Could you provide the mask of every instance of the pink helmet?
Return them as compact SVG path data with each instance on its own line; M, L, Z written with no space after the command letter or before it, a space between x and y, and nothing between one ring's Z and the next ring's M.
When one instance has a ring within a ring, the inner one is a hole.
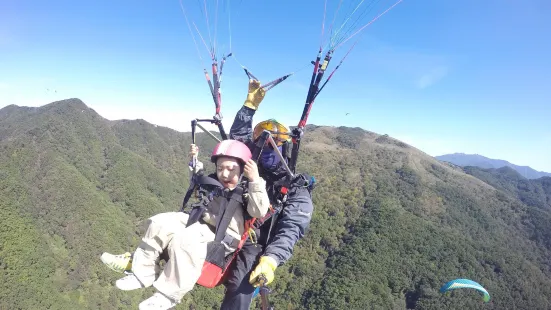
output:
M223 140L215 146L211 156L211 161L215 163L219 156L225 156L235 158L241 160L243 164L252 158L251 152L247 146L243 143L239 141L235 140Z

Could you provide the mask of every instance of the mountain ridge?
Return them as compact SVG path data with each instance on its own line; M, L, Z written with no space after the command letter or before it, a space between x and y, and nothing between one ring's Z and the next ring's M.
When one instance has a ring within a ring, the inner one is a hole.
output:
M524 189L508 171L467 173L462 169L454 168L396 139L357 128L320 126L311 125L303 138L297 169L315 176L318 183L313 195L314 211L310 229L295 248L293 258L277 269L270 300L277 308L302 309L366 309L370 307L396 309L458 309L480 307L480 296L468 290L458 290L445 295L438 292L439 286L456 277L472 278L487 288L493 298L484 308L546 309L551 307L551 244L547 241L551 218L549 208L524 203L517 194ZM145 220L156 213L178 210L188 184L187 153L191 142L190 134L156 126L142 120L108 121L75 101L64 101L34 109L11 107L0 110L0 227L0 240L6 240L0 248L0 306L30 309L57 308L88 309L116 309L133 306L154 293L153 288L122 293L112 285L119 276L101 264L99 257L102 252L121 253L135 249L143 233ZM176 309L218 309L224 288L211 289L196 287ZM212 149L216 142L199 131L196 142L202 150ZM533 184L535 203L545 198L547 183ZM206 150L199 155L209 171L214 171ZM256 298L252 307L258 307L260 301Z
M436 159L443 161L449 162L456 165L464 167L467 166L474 166L482 168L499 168L507 166L511 168L520 173L524 177L530 179L536 179L545 176L551 176L551 173L546 172L542 171L538 171L528 166L521 166L513 164L505 160L499 159L494 159L490 158L477 154L454 153L450 154L435 156Z

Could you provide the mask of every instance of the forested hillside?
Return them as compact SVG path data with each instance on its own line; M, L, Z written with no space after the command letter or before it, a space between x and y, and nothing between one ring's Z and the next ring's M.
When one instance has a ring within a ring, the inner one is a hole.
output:
M536 179L526 179L510 167L504 167L497 169L485 169L469 166L463 168L465 172L476 177L493 186L516 197L524 203L528 205L547 209L551 209L551 177L543 177Z
M270 300L278 309L551 309L551 220L548 179L536 180L526 185L534 201L525 199L521 181L482 170L465 172L451 167L400 141L357 128L308 126L302 146L298 169L314 175L319 183L314 193L315 209L310 231L299 243L291 260L277 269ZM99 259L102 252L121 253L136 248L145 218L160 212L178 210L188 184L187 155L191 135L152 125L142 120L107 121L76 98L36 108L9 106L0 111L0 309L136 309L139 302L152 294L153 288L123 293L114 287L114 281L121 276L104 267ZM177 309L218 309L224 288L208 289L198 287ZM459 277L469 278L483 285L493 298L485 304L477 291L465 289L443 294L437 291L445 282ZM202 133L198 138L202 161L207 163L208 152L215 142Z

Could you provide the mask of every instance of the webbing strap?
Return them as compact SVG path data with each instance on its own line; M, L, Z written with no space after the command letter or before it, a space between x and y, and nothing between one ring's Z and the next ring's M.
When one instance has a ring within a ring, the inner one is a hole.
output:
M241 238L241 239L229 262L233 261L238 254L240 250L241 250L249 235L249 228L252 227L252 226L256 219L254 217L253 219L245 221L244 227L244 231L245 231ZM226 264L225 269L224 267L223 272L230 266L230 264Z
M182 205L181 212L182 210L183 212L186 207L187 203L191 197L196 186L196 181L195 183L196 176L194 175L191 180L187 191L184 197L184 199Z
M223 186L220 182L213 178L209 176L199 175L194 175L191 180L190 185L187 191L183 201L182 210L185 208L193 192L197 186L206 185L210 185L223 190Z
M223 240L227 229L237 209L243 205L243 189L241 186L237 186L233 191L231 191L230 197L219 197L223 200L220 205L219 212L217 219L216 227L215 232L215 241L220 242Z
M190 183L188 190L185 195L181 211L184 211L191 196L196 187L199 186L209 185L221 190L223 188L222 184L215 179L209 176L199 175L194 175ZM206 206L199 204L198 206L197 203L189 213L189 218L186 227L188 227L196 222L201 219L203 214L206 210Z

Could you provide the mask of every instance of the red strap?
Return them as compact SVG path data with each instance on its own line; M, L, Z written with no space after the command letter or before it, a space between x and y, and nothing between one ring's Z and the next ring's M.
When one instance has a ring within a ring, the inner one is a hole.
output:
M256 218L252 218L252 219L245 221L245 222L244 226L245 230L244 234L243 234L236 250L234 253L232 258L231 261L233 261L237 255L240 250L243 246L247 239L249 235L249 228L252 227L253 223L255 222ZM227 268L230 264L229 264L225 267Z

